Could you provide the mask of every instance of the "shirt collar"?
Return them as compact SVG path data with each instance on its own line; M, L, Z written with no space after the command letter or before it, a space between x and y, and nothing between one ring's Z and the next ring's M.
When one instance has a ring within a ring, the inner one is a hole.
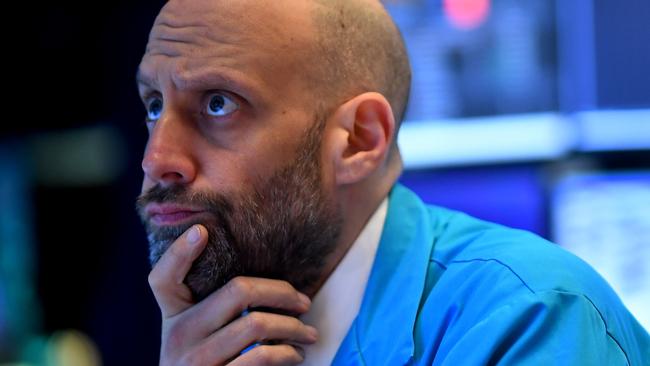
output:
M334 364L352 364L359 363L371 365L385 364L396 365L406 364L413 357L414 349L413 333L423 291L430 257L433 250L435 237L434 232L435 220L426 206L414 193L398 184L393 189L389 197L389 208L375 259L361 307L357 316L336 355Z
M312 300L310 311L300 318L307 324L314 326L319 332L319 339L317 343L305 347L306 358L303 365L326 365L331 363L337 351L359 310L378 247L388 208L388 200L386 197L375 211L341 261Z

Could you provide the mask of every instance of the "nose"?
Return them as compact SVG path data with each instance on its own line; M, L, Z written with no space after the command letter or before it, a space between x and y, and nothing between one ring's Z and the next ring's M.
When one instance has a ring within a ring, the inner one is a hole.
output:
M149 179L155 184L159 184L162 186L168 186L191 183L195 178L197 169L194 157L192 151L191 130L180 120L167 117L161 117L150 130L149 137L142 162L142 168L145 175L145 179Z

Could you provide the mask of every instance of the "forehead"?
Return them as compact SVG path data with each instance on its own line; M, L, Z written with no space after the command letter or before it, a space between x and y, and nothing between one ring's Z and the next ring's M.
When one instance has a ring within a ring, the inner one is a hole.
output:
M281 0L277 1L253 0L170 0L163 8L156 19L150 37L150 41L163 38L171 33L178 34L181 42L195 36L202 37L205 41L228 42L252 42L251 45L262 46L270 43L287 43L287 37L297 38L304 34L311 26L308 0Z
M142 80L160 82L159 74L166 73L176 77L179 83L195 74L203 75L207 73L218 74L225 80L245 76L254 81L267 83L275 81L290 82L281 78L291 78L309 55L313 37L311 10L306 0L171 0L163 7L153 26L139 72Z

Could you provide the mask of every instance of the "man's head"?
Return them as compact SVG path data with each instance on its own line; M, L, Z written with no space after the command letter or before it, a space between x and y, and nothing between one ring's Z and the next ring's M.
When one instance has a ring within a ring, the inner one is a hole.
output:
M410 78L408 63L400 35L379 3L362 0L307 1L303 0L176 0L167 3L156 20L138 74L138 87L148 114L149 139L142 164L145 176L138 206L149 235L153 263L179 234L191 225L199 222L208 228L210 241L207 249L196 262L186 281L199 299L237 274L285 279L301 290L310 290L334 266L394 182L401 168L399 154L394 144L397 126L406 104Z

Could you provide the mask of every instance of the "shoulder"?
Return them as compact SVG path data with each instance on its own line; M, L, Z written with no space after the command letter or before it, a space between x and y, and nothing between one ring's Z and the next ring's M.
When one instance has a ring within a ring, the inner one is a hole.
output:
M498 276L499 284L508 283L533 293L544 291L558 291L589 295L595 304L618 299L604 280L585 262L557 245L529 232L510 228L481 220L460 212L425 204L415 195L404 187L397 186L393 191L383 238L392 245L390 255L407 250L406 246L421 246L427 249L413 252L419 256L426 254L434 275L429 274L429 285L447 279L457 281L496 281Z
M648 338L607 283L585 262L557 245L526 231L518 230L483 221L455 211L429 206L430 217L435 218L437 228L430 260L425 306L436 307L431 313L442 312L446 320L430 314L421 314L424 321L433 324L454 324L446 330L451 338L456 330L459 338L451 343L456 344L474 332L494 334L496 343L499 327L503 330L504 343L508 335L518 332L543 332L536 335L547 342L547 351L554 348L559 351L570 336L581 336L580 331L592 333L589 337L583 337L582 348L607 346L613 354L628 358L627 353L641 352L639 342L648 346ZM572 326L577 327L578 332L566 333ZM564 330L557 322L570 326Z
M440 230L436 233L434 248L430 260L447 271L451 268L455 271L481 271L501 273L512 276L523 286L532 292L553 290L583 293L604 292L608 295L613 295L610 288L591 266L576 256L557 245L529 232L506 227L474 218L462 213L431 206L432 217L438 217Z

